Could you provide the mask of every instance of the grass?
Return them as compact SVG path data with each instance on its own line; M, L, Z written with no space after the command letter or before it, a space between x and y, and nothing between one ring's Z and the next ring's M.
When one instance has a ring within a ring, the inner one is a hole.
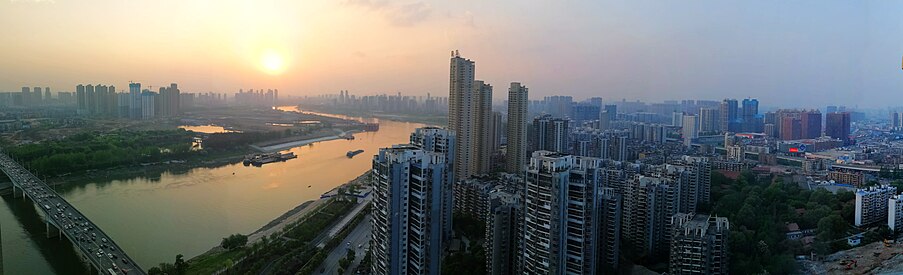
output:
M210 274L232 264L236 260L243 256L245 252L245 248L235 249L236 250L206 253L194 258L189 261L189 267L186 274Z

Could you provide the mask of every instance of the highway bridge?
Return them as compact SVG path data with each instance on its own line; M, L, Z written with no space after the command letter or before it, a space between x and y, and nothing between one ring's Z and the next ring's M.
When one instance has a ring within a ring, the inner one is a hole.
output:
M31 200L44 215L48 237L60 237L64 236L70 240L83 259L90 263L101 274L113 275L122 274L146 274L131 257L126 254L114 241L95 224L46 184L5 153L0 150L0 170L9 177L12 182L13 196L16 197L20 193Z

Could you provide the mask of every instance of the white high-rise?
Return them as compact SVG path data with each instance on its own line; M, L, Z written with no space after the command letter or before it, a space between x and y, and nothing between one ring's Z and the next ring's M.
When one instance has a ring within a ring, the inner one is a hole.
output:
M372 259L371 270L372 274L440 274L442 254L451 229L451 189L453 160L450 153L454 148L454 134L447 130L435 128L418 129L411 137L412 144L396 145L390 148L382 148L372 161L373 207L371 222L373 227L371 243Z
M683 142L684 146L690 146L693 139L698 137L699 129L698 125L699 123L698 117L695 115L684 115L682 125L682 134Z

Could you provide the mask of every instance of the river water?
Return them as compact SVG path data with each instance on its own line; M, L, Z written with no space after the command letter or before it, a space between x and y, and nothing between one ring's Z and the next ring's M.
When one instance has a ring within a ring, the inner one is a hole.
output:
M146 270L163 261L172 262L177 253L189 258L204 252L219 243L223 237L236 233L249 234L285 212L308 200L318 199L320 195L370 169L372 156L380 148L407 142L409 133L424 124L389 121L382 120L379 131L355 134L355 140L332 140L289 149L299 158L255 167L236 163L213 167L195 168L185 171L150 172L154 168L141 168L149 171L146 175L132 178L94 180L57 187L58 192L105 231ZM46 238L43 223L30 202L4 195L0 204L0 229L2 245L3 269L6 274L80 274L86 271L67 240ZM346 151L362 149L366 152L350 159L345 156ZM295 110L295 107L282 107L286 110Z

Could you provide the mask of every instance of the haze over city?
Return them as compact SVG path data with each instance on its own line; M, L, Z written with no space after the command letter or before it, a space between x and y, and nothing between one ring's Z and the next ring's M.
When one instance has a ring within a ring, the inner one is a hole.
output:
M0 91L16 91L23 86L49 86L58 91L72 91L77 83L111 83L124 90L128 81L160 86L177 81L184 90L199 92L234 92L241 88L277 87L285 95L305 96L347 89L358 94L401 93L417 95L446 93L447 57L455 49L478 62L477 78L501 88L511 81L521 81L531 88L531 98L564 93L579 98L600 96L608 100L660 100L689 98L712 99L755 96L773 106L825 105L836 101L851 106L882 108L900 99L903 80L899 69L903 46L903 3L892 1L849 2L843 1L768 1L746 2L700 1L685 2L633 1L626 3L615 1L392 1L388 0L296 1L48 1L13 0L0 2L0 44ZM504 99L503 93L495 93L495 99Z

